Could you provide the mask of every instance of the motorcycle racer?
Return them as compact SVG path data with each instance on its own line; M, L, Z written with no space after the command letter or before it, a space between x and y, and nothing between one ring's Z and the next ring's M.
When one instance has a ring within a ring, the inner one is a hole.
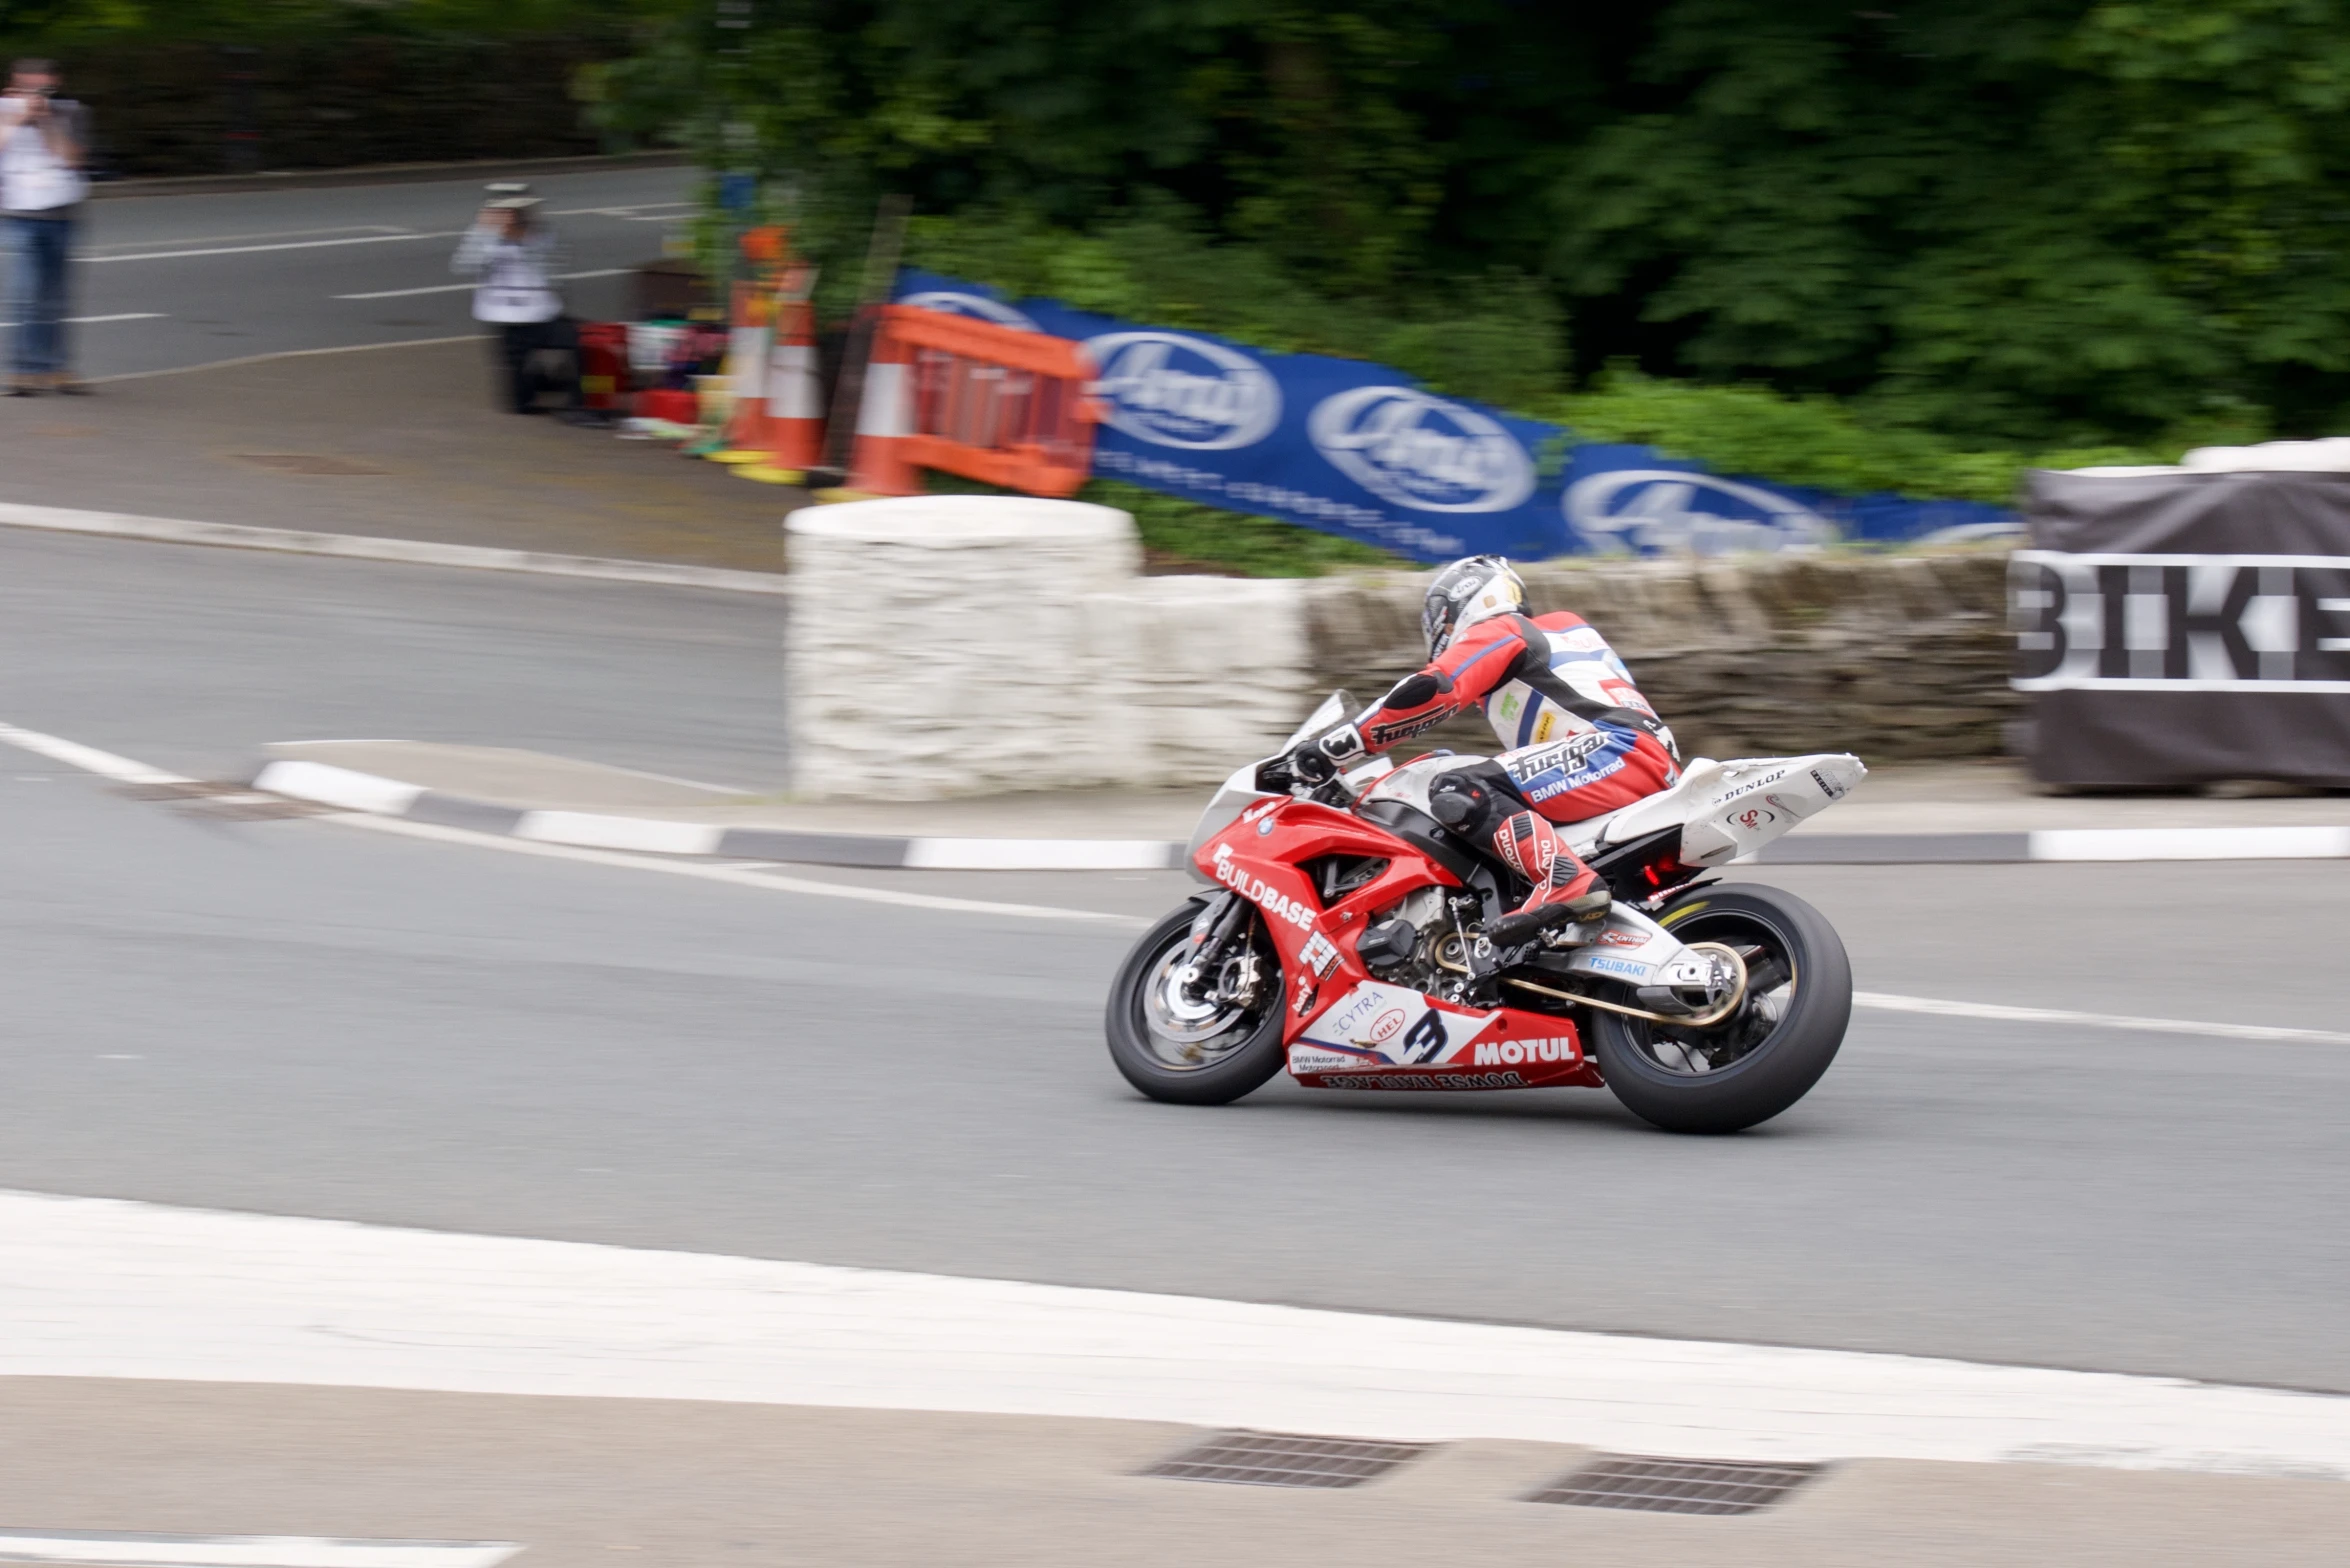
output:
M1598 918L1611 897L1554 827L1613 811L1677 782L1680 757L1671 732L1637 690L1626 667L1597 631L1569 611L1529 617L1525 584L1504 557L1482 554L1457 561L1440 573L1427 591L1422 618L1431 660L1350 722L1300 747L1290 760L1292 774L1308 783L1322 783L1342 768L1481 705L1505 750L1492 759L1467 758L1430 782L1430 809L1450 829L1478 842L1534 887L1521 906L1485 927L1496 947L1526 942L1546 929Z

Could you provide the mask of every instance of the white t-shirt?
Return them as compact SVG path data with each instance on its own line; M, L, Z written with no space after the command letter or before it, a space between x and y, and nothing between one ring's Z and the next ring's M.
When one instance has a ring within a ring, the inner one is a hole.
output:
M534 225L519 242L495 234L478 224L464 235L453 264L455 271L478 278L472 315L485 323L530 323L551 320L562 314L563 302L551 276L559 254L553 231Z
M0 209L13 213L49 212L72 206L85 198L88 183L80 171L59 155L48 132L25 121L26 105L22 99L0 99L0 133L5 133L5 141L0 143ZM84 145L82 106L70 100L52 100L49 106L50 123L76 146Z

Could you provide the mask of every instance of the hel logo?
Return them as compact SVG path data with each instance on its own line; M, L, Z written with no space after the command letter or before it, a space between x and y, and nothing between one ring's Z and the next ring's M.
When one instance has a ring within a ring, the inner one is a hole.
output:
M1036 332L1042 330L1034 320L1014 307L981 294L947 290L933 290L905 296L896 302L903 305L973 318L1023 331Z
M1834 527L1806 506L1783 494L1693 471L1626 469L1595 473L1572 483L1561 500L1568 525L1595 551L1712 554L1816 548L1836 539Z
M1407 1017L1401 1008L1391 1009L1374 1019L1366 1031L1366 1044L1382 1045L1403 1030Z
M1535 492L1536 469L1524 446L1497 421L1473 409L1405 386L1367 386L1336 394L1317 405L1306 422L1309 439L1326 460L1368 492L1395 505L1426 512L1464 513L1505 511L1521 505Z
M1476 1045L1472 1066L1545 1062L1573 1062L1578 1060L1578 1046L1572 1036L1497 1042L1481 1042Z
M1168 331L1131 331L1095 336L1084 344L1100 371L1092 389L1107 405L1106 423L1127 435L1156 445L1196 450L1225 450L1260 443L1279 424L1282 396L1274 377L1251 357L1224 345Z

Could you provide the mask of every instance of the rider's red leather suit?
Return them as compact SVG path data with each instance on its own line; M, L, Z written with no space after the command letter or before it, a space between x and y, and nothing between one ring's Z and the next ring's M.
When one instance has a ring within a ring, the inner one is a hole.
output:
M1535 811L1518 811L1491 830L1494 852L1535 885L1525 908L1580 898L1596 881L1549 824L1574 822L1618 809L1676 782L1679 756L1670 732L1635 687L1626 668L1597 631L1569 612L1536 617L1508 614L1477 622L1459 632L1441 655L1357 718L1354 725L1366 750L1381 751L1480 705L1506 749L1495 758Z

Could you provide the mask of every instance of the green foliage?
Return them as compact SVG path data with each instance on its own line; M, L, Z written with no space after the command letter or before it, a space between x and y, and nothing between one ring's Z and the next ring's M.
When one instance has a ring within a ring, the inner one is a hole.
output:
M1530 279L1501 274L1438 298L1383 301L1336 298L1306 286L1264 245L1212 241L1189 213L1161 200L1141 214L1119 214L1085 234L1052 228L998 208L914 220L907 259L919 265L993 285L1013 295L1053 297L1080 309L1219 334L1275 351L1318 353L1395 364L1447 392L1520 406L1556 392L1565 373L1564 322L1554 300Z
M1261 516L1231 512L1119 481L1097 479L1087 483L1077 498L1119 508L1133 514L1143 543L1162 568L1202 568L1253 577L1314 577L1345 570L1382 567L1417 569L1410 560L1353 540Z
M1619 365L1601 376L1590 391L1553 400L1540 412L1567 425L1580 440L1650 443L1672 456L1704 462L1721 471L1854 494L1895 491L1917 496L2012 504L2024 468L2174 462L2178 452L2111 445L2031 452L1975 448L1924 428L1872 421L1850 402L1821 394L1786 396L1760 385L1710 385L1660 380Z
M1120 481L1094 479L1075 498L1117 508L1132 514L1151 569L1259 577L1312 577L1365 568L1417 569L1414 562L1362 543L1261 516L1231 512ZM928 491L937 494L1002 494L1000 487L935 471L925 471Z
M2340 0L1916 0L1888 12L1821 0L1666 0L1635 8L1536 6L1517 0L1153 0L1111 7L1068 0L754 0L743 28L720 28L711 0L646 0L644 47L594 83L605 125L628 135L685 134L713 165L763 172L807 234L852 264L876 193L905 191L928 220L917 249L999 282L1048 279L1052 292L1282 344L1386 358L1453 389L1520 406L1562 391L1563 319L1572 313L1575 377L1627 358L1649 375L1854 399L1853 424L1928 466L1926 434L1956 453L2175 443L2207 429L2319 433L2350 417L2350 228L2339 193L2350 176L2350 30Z

